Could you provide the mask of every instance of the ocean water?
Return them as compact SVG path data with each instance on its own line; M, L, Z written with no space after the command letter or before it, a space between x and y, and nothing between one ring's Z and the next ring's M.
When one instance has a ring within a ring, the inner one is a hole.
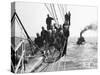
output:
M63 58L59 58L61 59L56 62L49 65L51 66L48 66L43 72L59 71L76 70L87 69L96 69L97 67L98 58L97 60L98 52L98 45L97 38L91 37L85 38L86 42L84 45L78 45L76 44L77 40L77 38L76 38L72 37L74 38L69 38L67 49L66 54L67 52L67 55L62 57Z
M66 69L64 70L69 70L73 69L71 70L76 69L93 69L97 68L97 63L98 59L97 61L98 51L98 45L97 38L95 37L87 37L89 38L85 38L86 42L84 45L78 45L76 44L77 40L77 38L69 38L69 40L67 50L66 54L67 52L67 55L61 58L59 62L64 63L66 63L65 67L66 65Z
M96 37L91 37L85 38L86 42L84 45L77 45L76 43L78 39L78 38L73 37L69 37L68 42L67 49L66 54L67 52L67 55L62 57L56 62L52 63L43 70L43 72L59 71L61 71L73 70L88 69L95 69L97 68L98 56L98 38ZM18 43L18 39L19 40L21 39L17 38L15 43Z

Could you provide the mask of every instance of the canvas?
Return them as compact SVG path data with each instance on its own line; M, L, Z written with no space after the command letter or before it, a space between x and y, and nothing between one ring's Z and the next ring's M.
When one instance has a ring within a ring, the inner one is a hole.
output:
M16 73L27 73L44 72L63 71L74 70L91 69L95 69L97 68L97 64L98 58L97 60L98 48L98 16L97 11L98 11L97 7L93 6L78 5L64 4L44 3L24 2L12 2L11 5L11 72Z

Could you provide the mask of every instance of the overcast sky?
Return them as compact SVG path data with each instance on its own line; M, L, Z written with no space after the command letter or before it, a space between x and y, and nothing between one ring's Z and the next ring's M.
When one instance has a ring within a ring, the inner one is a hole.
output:
M18 14L25 28L29 35L34 37L38 31L40 33L41 32L41 28L43 25L46 29L46 23L45 23L48 12L49 13L45 6L43 5L45 4L37 3L29 3L21 2L17 2L15 6L16 11ZM70 32L70 36L74 36L78 37L81 30L85 28L84 27L92 23L97 23L97 8L95 7L85 6L71 5L67 5L67 10L71 12L71 21ZM86 31L88 32L84 33L84 36L97 36L97 31ZM21 30L20 32L19 28L20 30L19 25L18 26L16 22L16 33L17 35L15 36L23 36L20 34ZM59 15L59 11L57 7L56 8L56 12L58 16L58 18L60 23L63 23L61 19L61 16Z

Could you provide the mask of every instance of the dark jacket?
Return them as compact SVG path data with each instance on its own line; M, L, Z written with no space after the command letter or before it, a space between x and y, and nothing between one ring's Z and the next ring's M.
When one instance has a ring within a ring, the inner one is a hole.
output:
M37 37L36 39L35 37L35 44L38 45L39 48L43 46L43 41L41 37Z
M52 17L47 17L46 22L47 25L51 25L51 21L54 20Z
M41 31L41 35L43 42L45 39L46 43L48 41L49 33L48 31L44 30Z

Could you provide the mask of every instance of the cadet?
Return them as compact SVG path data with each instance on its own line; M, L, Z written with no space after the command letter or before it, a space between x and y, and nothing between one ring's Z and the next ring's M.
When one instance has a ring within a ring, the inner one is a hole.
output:
M35 38L35 43L39 48L43 46L43 42L42 37L38 34L40 33L35 34L37 35L37 38Z
M49 30L53 27L51 26L52 20L55 20L53 18L48 15L50 14L48 14L46 19L47 29L48 30Z
M44 40L47 44L49 36L49 32L47 30L46 31L44 27L42 27L41 36L44 43Z

